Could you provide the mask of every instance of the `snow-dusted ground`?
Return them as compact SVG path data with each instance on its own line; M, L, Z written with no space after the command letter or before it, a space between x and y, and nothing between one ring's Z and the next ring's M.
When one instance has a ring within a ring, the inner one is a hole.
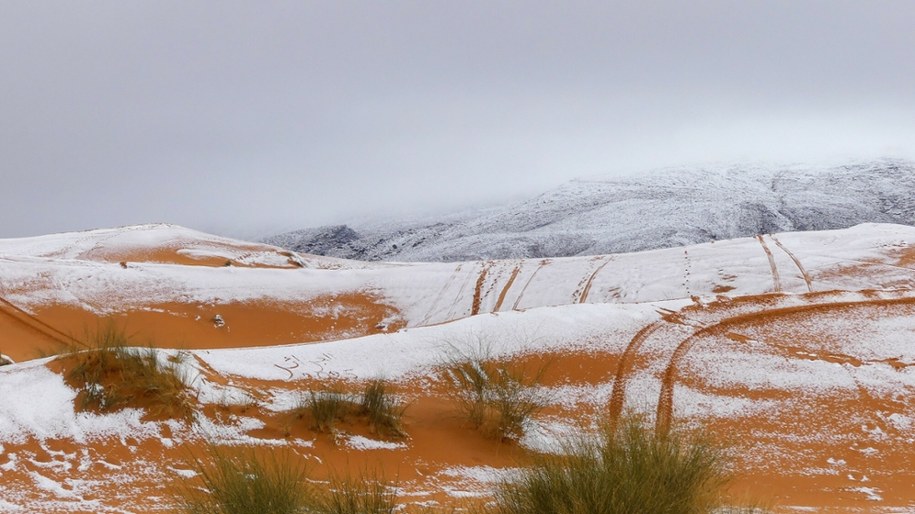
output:
M214 305L255 300L300 301L347 292L371 293L397 309L409 327L452 321L472 314L578 303L642 303L726 294L733 295L890 287L905 287L915 282L915 269L900 266L892 252L915 244L915 228L909 226L866 224L843 230L791 233L715 242L671 249L593 257L442 263L367 264L336 260L332 269L315 268L275 269L230 267L201 267L159 263L131 262L126 269L117 264L73 257L67 250L74 236L64 235L33 239L0 241L0 295L27 311L54 304L70 305L104 313L170 302ZM162 226L143 237L174 240L186 229ZM107 233L82 233L85 246L93 236L102 244L112 244ZM838 273L847 266L868 266L865 274ZM69 258L47 257L63 254Z
M181 228L162 226L126 231L130 236L119 236L115 230L0 242L0 286L4 297L23 307L34 310L48 304L80 305L102 313L171 301L215 303L271 299L289 300L347 291L375 291L401 309L409 328L397 332L308 345L200 351L196 354L220 373L266 380L309 378L408 378L426 373L440 362L446 345L484 340L495 356L568 350L619 352L639 329L659 319L659 312L674 311L695 301L710 301L717 286L729 286L728 295L737 296L772 292L778 287L787 292L871 289L913 283L915 270L896 265L890 252L915 245L915 227L870 224L837 231L790 233L630 254L542 260L355 266L332 270L203 267L134 262L126 269L114 264L74 258L86 252L66 249L77 239L83 248L127 240L132 248L136 237L155 242L185 240L195 235ZM0 406L0 424L6 437L61 435L78 439L89 433L104 434L105 424L55 410L44 415L8 411L16 405ZM51 399L45 406L66 409L73 396L56 376L33 364L3 368L0 388L45 391ZM883 357L906 353L899 334L910 329L903 318L887 318L892 327L884 338L861 348L843 346L867 359L886 341L895 341ZM709 370L747 360L741 380L753 385L754 370L770 369L761 356L729 352L708 363ZM499 314L469 317L475 290L479 291L479 313L491 313L502 296ZM854 321L832 314L831 323L854 335ZM868 273L835 273L839 268L867 264ZM115 423L142 433L135 416ZM809 387L826 387L838 378L825 375ZM784 376L794 387L809 382L790 373ZM762 243L769 249L778 276L777 281ZM761 377L770 383L776 377L767 371ZM587 305L578 305L587 288ZM447 325L423 327L458 320Z
M863 389L874 397L896 399L893 408L881 407L877 412L859 411L846 420L853 426L870 426L876 418L883 420L881 426L855 436L878 460L895 441L914 443L915 407L909 399L915 391L915 348L906 343L915 335L907 313L869 315L865 312L853 315L826 313L814 331L804 318L757 326L757 334L742 327L741 334L754 338L746 343L715 335L695 347L679 372L685 377L701 377L701 388L685 384L675 386L674 412L677 419L753 419L772 420L790 411L791 406L824 398L855 397ZM687 300L629 305L569 305L471 317L451 323L335 342L246 349L204 350L190 352L207 366L202 369L194 358L184 358L184 371L202 403L244 404L248 399L240 389L205 380L214 371L225 378L278 382L312 379L359 380L380 377L426 386L451 345L474 347L483 342L497 358L558 351L600 355L620 355L639 329L661 319L663 313L698 307ZM222 444L288 446L304 451L312 446L312 441L250 436L249 432L265 426L258 418L242 416L227 424L202 416L192 427L179 422L158 423L141 421L141 411L130 409L110 414L76 413L73 406L74 391L39 361L0 368L0 393L5 398L39 398L43 401L9 401L0 403L0 445L14 446L28 440L47 441L63 439L89 445L114 440L126 446L148 440L170 447L201 436ZM700 307L694 319L698 326L671 324L670 334L659 334L645 343L642 353L650 360L629 377L627 406L652 416L662 387L663 368L678 339L713 321L714 315L704 318ZM604 382L560 385L546 388L543 396L567 412L581 412L583 407L600 410L609 403L615 380L609 375ZM448 469L436 475L442 489L459 498L484 495L493 481L512 471L481 467ZM550 416L530 423L521 444L537 451L559 451L563 439L578 434L583 420ZM340 440L348 451L408 451L411 442L382 441L346 433ZM824 334L822 346L804 344L805 353L787 356L766 345L771 340L812 332ZM36 487L60 487L55 496L86 508L73 494L94 491L90 485L56 482L39 469ZM905 293L835 293L814 300L822 304L906 298ZM272 399L261 407L278 413L294 405L301 390L273 389ZM885 491L878 472L855 466L854 473L871 475L868 491L853 489L873 501ZM813 431L806 435L808 443L819 444L849 437L835 425L823 432ZM0 449L0 459L9 473L33 468L36 464L22 461ZM815 357L818 352L828 351L828 355L847 355L862 362L856 366L845 366ZM757 400L729 391L776 391L775 397ZM714 316L742 315L753 310L750 305L736 305ZM808 305L801 298L783 297L778 307ZM766 463L775 458L771 448L756 448ZM895 370L889 358L907 367ZM155 470L155 463L146 463L148 474Z
M321 379L341 378L352 380L383 378L394 380L410 380L428 375L432 369L442 364L451 346L473 351L482 345L494 359L534 353L572 351L621 352L631 337L643 326L659 319L658 308L675 309L685 303L681 301L656 304L622 305L572 305L471 317L444 325L408 329L389 334L379 334L347 340L301 345L193 352L221 374L236 375L262 380Z
M421 264L371 264L334 261L331 270L322 265L283 269L188 266L164 263L132 262L125 268L85 249L100 248L112 252L144 246L133 238L156 242L171 241L177 253L211 255L217 251L237 257L232 243L168 226L147 226L126 237L107 230L0 242L0 296L33 313L48 305L75 305L101 313L173 302L217 304L263 300L298 301L346 292L371 292L397 308L408 326L398 331L336 341L268 347L190 351L180 365L201 404L245 404L251 397L231 380L274 384L302 380L381 378L428 386L450 346L486 345L494 358L546 353L622 356L641 329L654 324L660 327L644 339L626 383L625 407L660 416L665 387L671 387L672 414L679 419L769 420L788 414L824 418L817 405L824 398L880 398L878 404L821 425L802 436L819 445L849 437L830 433L831 427L850 426L868 449L865 458L878 459L915 441L915 349L912 345L915 271L899 255L915 245L915 227L869 224L836 231L787 233L636 253L593 257ZM83 444L114 439L126 445L149 439L167 448L201 436L225 443L293 446L305 452L313 441L251 436L264 422L245 415L228 424L203 416L193 424L143 421L138 409L109 414L76 412L73 402L77 393L39 360L0 367L0 397L13 400L0 402L0 481L4 472L34 472L33 484L63 502L96 508L77 499L94 488L85 482L55 482L35 464L2 447L64 439ZM604 408L617 384L611 372L603 380L544 387L544 395L561 413ZM538 451L554 451L581 421L551 415L530 423L521 444ZM483 467L443 470L438 478L456 496L481 494L486 482L510 472ZM888 493L881 477L864 467L857 462L846 491L878 503ZM410 442L392 443L346 433L341 440L348 451L408 451ZM294 406L301 391L273 388L262 408L275 412ZM777 323L743 323L719 332L703 330L757 313L780 312ZM680 346L693 337L696 341L674 368L680 382L664 383ZM47 466L77 467L82 456ZM207 379L214 372L231 381L226 386ZM0 504L0 511L18 505L13 495ZM860 485L861 469L866 469L870 482ZM743 297L781 292L745 302ZM768 460L791 457L767 452ZM149 462L149 473L166 473ZM783 442L796 444L794 431ZM162 350L161 359L177 351Z
M134 257L142 257L154 261L170 259L167 255L155 256L172 252L191 261L212 259L232 261L235 265L285 267L299 266L306 267L335 266L339 259L314 256L307 261L290 255L282 249L263 244L246 242L205 233L175 225L165 224L148 224L106 229L100 229L24 238L0 239L0 256L20 256L59 260L103 261L132 261Z

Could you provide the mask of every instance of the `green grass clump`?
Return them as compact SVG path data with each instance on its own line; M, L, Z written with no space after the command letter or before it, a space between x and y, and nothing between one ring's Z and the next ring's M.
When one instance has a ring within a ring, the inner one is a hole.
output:
M463 413L474 427L502 440L515 439L523 436L524 424L548 403L546 396L537 388L545 371L546 365L532 371L510 362L503 362L493 359L488 347L482 347L468 351L452 347L446 358L443 368L449 383L452 396L457 400Z
M391 437L405 437L401 420L406 407L398 402L391 394L388 389L387 384L384 380L377 379L369 382L364 389L361 400L360 409L361 414L367 416L371 427L379 434Z
M334 432L336 422L345 418L354 409L356 404L350 396L338 391L331 391L316 393L312 391L307 398L304 405L298 408L299 412L306 412L310 414L312 422L312 429L321 432Z
M186 514L297 514L314 511L307 510L314 500L312 491L306 481L306 471L304 465L293 463L289 457L258 458L252 453L230 454L215 447L209 447L208 458L204 460L195 458L193 463L203 487L198 489L183 483L179 490L179 503Z
M209 446L205 458L193 458L192 465L198 475L192 482L182 481L176 489L177 504L185 514L393 514L398 508L396 488L375 474L366 472L356 476L333 477L327 486L316 487L308 478L305 466L288 452L281 456L259 457L251 451L236 451L231 453L215 446Z
M393 514L398 507L396 489L379 477L368 474L364 474L356 477L348 476L342 478L338 477L332 479L327 491L317 498L315 510L309 512L324 514Z
M364 417L374 432L384 436L398 438L405 436L401 420L406 407L398 402L390 392L386 381L379 379L368 382L361 394L349 394L336 390L311 392L301 396L297 405L288 412L298 419L310 419L310 428L318 432L335 433L336 423L345 419L351 415Z
M623 422L618 430L605 429L598 439L576 441L563 456L538 456L532 467L522 471L519 479L502 482L497 492L495 505L487 511L491 514L624 514L650 513L689 514L722 512L723 491L729 479L721 451L706 442L676 434L660 437L634 418Z
M110 327L94 335L90 349L74 351L67 356L72 367L66 373L66 379L79 390L78 399L80 408L108 412L131 406L147 409L151 415L191 420L194 416L195 408L193 399L179 369L181 357L170 358L164 363L160 361L156 349L131 347L129 339L123 331Z

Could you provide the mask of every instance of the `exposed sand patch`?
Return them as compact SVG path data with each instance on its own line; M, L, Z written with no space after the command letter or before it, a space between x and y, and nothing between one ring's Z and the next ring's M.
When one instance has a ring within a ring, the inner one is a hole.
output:
M121 328L129 335L135 335L135 343L139 345L153 345L160 348L195 349L230 348L287 344L338 339L398 330L404 323L397 310L371 294L345 293L296 302L235 302L223 304L177 303L151 304L143 309L132 309L109 316L100 316L94 312L67 306L51 306L36 312L32 317L55 329L57 333L37 330L0 313L0 327L9 328L0 333L0 350L18 361L34 358L44 353L56 353L67 340L66 336L81 342L89 342L93 334L111 324Z
M699 429L729 446L738 475L732 492L770 499L777 505L854 512L915 510L915 377L915 296L910 289L909 246L879 246L896 237L889 229L879 244L852 251L835 234L779 235L768 257L757 240L690 247L685 265L682 249L608 258L448 265L350 266L333 271L271 269L270 258L244 258L259 246L206 244L204 250L188 252L189 244L132 254L128 244L107 250L96 234L70 249L50 240L34 243L40 258L0 261L0 293L25 300L24 312L11 308L0 312L0 351L22 362L61 344L66 335L81 339L111 319L136 337L136 344L193 350L183 365L200 412L194 423L149 418L142 409L103 414L75 410L76 391L59 376L66 361L0 366L0 393L10 400L0 404L0 482L4 491L0 510L21 507L26 512L168 511L172 484L194 478L187 459L210 441L261 452L285 451L308 464L316 480L342 470L377 469L403 488L402 502L456 505L485 500L493 484L527 462L531 451L551 451L563 437L592 429L597 421L634 409L664 427ZM494 357L532 371L549 364L538 388L550 402L530 423L521 442L503 443L486 437L462 419L439 371L448 343L491 343ZM388 377L398 398L407 404L404 440L380 437L358 416L339 422L336 435L317 432L288 412L304 393L336 388L357 393L368 378ZM229 271L199 268L222 266L223 251L249 268ZM184 287L166 302L169 290L152 287L166 279ZM513 301L529 310L492 313ZM120 310L115 299L126 295L132 302ZM53 252L67 268L57 273ZM141 260L169 265L130 266ZM788 294L768 293L775 283ZM263 289L245 296L246 285ZM92 259L84 268L73 258ZM111 264L127 260L127 271ZM683 298L684 285L695 297ZM671 301L646 303L648 297Z

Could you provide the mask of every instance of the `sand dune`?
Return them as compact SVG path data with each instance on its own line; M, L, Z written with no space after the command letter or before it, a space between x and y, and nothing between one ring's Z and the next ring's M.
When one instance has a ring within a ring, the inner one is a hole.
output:
M562 436L594 428L594 420L635 409L660 427L700 427L727 444L740 472L734 491L770 498L780 509L805 508L899 512L915 508L915 348L911 344L915 320L915 227L870 224L837 231L779 234L639 253L588 257L433 264L363 263L284 253L276 248L220 238L178 227L157 225L0 241L0 351L19 363L0 368L0 415L0 510L22 507L27 511L148 511L169 506L169 485L187 475L187 451L211 441L269 450L282 447L310 463L319 478L339 468L379 467L397 478L407 504L435 501L448 506L489 494L491 483L523 463L527 453L554 450ZM155 420L136 408L105 414L78 410L75 390L61 377L62 361L36 359L37 352L87 344L93 331L109 322L125 327L137 343L156 345L162 358L178 355L200 411L195 423ZM448 345L474 345L484 341L496 358L532 363L551 361L541 387L551 400L516 443L499 443L467 427L446 392L440 369ZM388 378L408 405L404 441L380 438L358 419L345 422L336 436L316 433L290 420L287 411L303 393L333 385L354 390L377 376Z

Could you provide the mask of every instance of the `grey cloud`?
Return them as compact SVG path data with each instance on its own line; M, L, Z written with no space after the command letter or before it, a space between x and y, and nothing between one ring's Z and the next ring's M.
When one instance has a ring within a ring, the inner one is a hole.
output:
M539 191L578 175L630 172L661 165L712 160L809 160L883 155L915 157L915 34L909 25L915 14L913 2L784 1L520 2L38 2L0 3L0 195L3 206L0 237L162 220L240 235L340 221L356 215L459 206Z

